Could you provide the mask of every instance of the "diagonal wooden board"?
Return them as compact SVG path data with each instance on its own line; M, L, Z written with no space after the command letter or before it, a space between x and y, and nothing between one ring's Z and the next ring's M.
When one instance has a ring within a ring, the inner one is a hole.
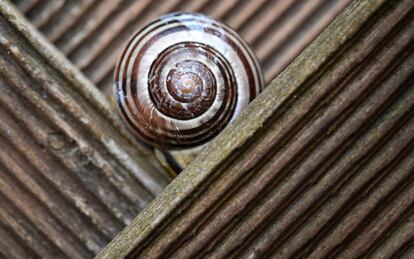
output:
M59 257L86 258L93 256L135 217L137 213L163 189L171 180L164 172L150 150L139 143L112 112L112 109L103 94L87 79L54 47L7 1L0 1L0 233L0 255L9 258L55 258Z
M332 257L341 258L373 257L412 258L414 254L414 69L414 2L410 0L395 1L375 0L361 0L352 2L342 14L272 82L239 119L210 144L186 170L182 173L148 206L99 254L96 258L191 258L195 257L228 258L261 258L268 256L279 258L297 257L316 258Z

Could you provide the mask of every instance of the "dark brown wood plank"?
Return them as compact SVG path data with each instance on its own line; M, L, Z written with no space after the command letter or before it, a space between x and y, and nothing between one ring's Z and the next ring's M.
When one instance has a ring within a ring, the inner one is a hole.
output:
M105 97L69 61L29 24L11 4L1 0L0 5L0 186L0 232L8 234L0 239L1 255L16 257L67 258L90 258L103 248L149 202L172 180L162 168L150 149L140 144L113 112Z
M361 0L353 2L314 42L251 103L244 114L209 145L189 167L153 202L99 254L97 258L190 258L201 257L224 258L287 258L291 257L310 258L354 258L374 256L383 252L394 257L412 254L413 227L410 223L414 213L414 23L414 3L410 1Z

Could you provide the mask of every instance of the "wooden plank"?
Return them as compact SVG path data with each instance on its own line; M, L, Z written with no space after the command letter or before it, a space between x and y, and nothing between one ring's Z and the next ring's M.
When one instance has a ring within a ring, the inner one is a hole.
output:
M84 258L93 256L121 230L150 201L172 180L163 170L150 149L140 144L113 112L111 107L101 92L72 65L69 61L29 24L8 1L0 1L0 200L0 224L2 233L9 232L9 236L0 239L0 246L5 256L29 254L34 257L51 258L61 257ZM9 245L18 242L19 246Z
M247 111L210 144L186 170L182 173L148 206L99 254L96 258L182 258L201 257L224 258L302 257L311 258L356 258L377 255L382 251L389 255L412 255L414 232L412 221L414 210L414 1L361 0L353 2L318 38L249 105Z

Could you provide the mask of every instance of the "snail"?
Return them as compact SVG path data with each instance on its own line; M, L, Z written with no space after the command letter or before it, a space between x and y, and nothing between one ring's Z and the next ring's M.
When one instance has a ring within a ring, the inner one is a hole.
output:
M204 15L196 13L172 13L158 18L137 32L129 41L118 60L115 71L115 94L120 114L136 135L140 141L167 154L167 160L175 156L178 150L191 152L197 150L219 134L258 94L262 90L264 82L260 67L254 54L238 34L225 25Z

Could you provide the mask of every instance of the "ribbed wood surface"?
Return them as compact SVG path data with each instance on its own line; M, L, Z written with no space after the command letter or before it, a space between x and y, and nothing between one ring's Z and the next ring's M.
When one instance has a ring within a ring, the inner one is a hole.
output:
M150 201L166 186L170 179L163 175L150 150L140 145L111 112L111 108L102 94L54 48L39 35L7 2L1 0L0 5L0 257L13 258L90 258L104 247ZM53 1L57 10L59 1ZM41 18L36 23L44 23Z
M241 0L215 0L211 1L201 0L171 0L165 1L141 0L14 0L14 2L36 27L46 35L49 40L53 43L97 85L104 91L111 95L113 82L113 71L116 60L123 46L134 31L138 30L152 19L166 13L180 11L200 12L227 23L242 35L255 51L263 68L267 82L274 78L280 72L318 35L351 0L259 0L255 1Z
M202 257L219 258L412 258L414 247L414 3L410 0L394 1L377 0L355 1L280 75L268 87L248 108L246 113L219 137L152 203L100 254L100 258L198 258Z

